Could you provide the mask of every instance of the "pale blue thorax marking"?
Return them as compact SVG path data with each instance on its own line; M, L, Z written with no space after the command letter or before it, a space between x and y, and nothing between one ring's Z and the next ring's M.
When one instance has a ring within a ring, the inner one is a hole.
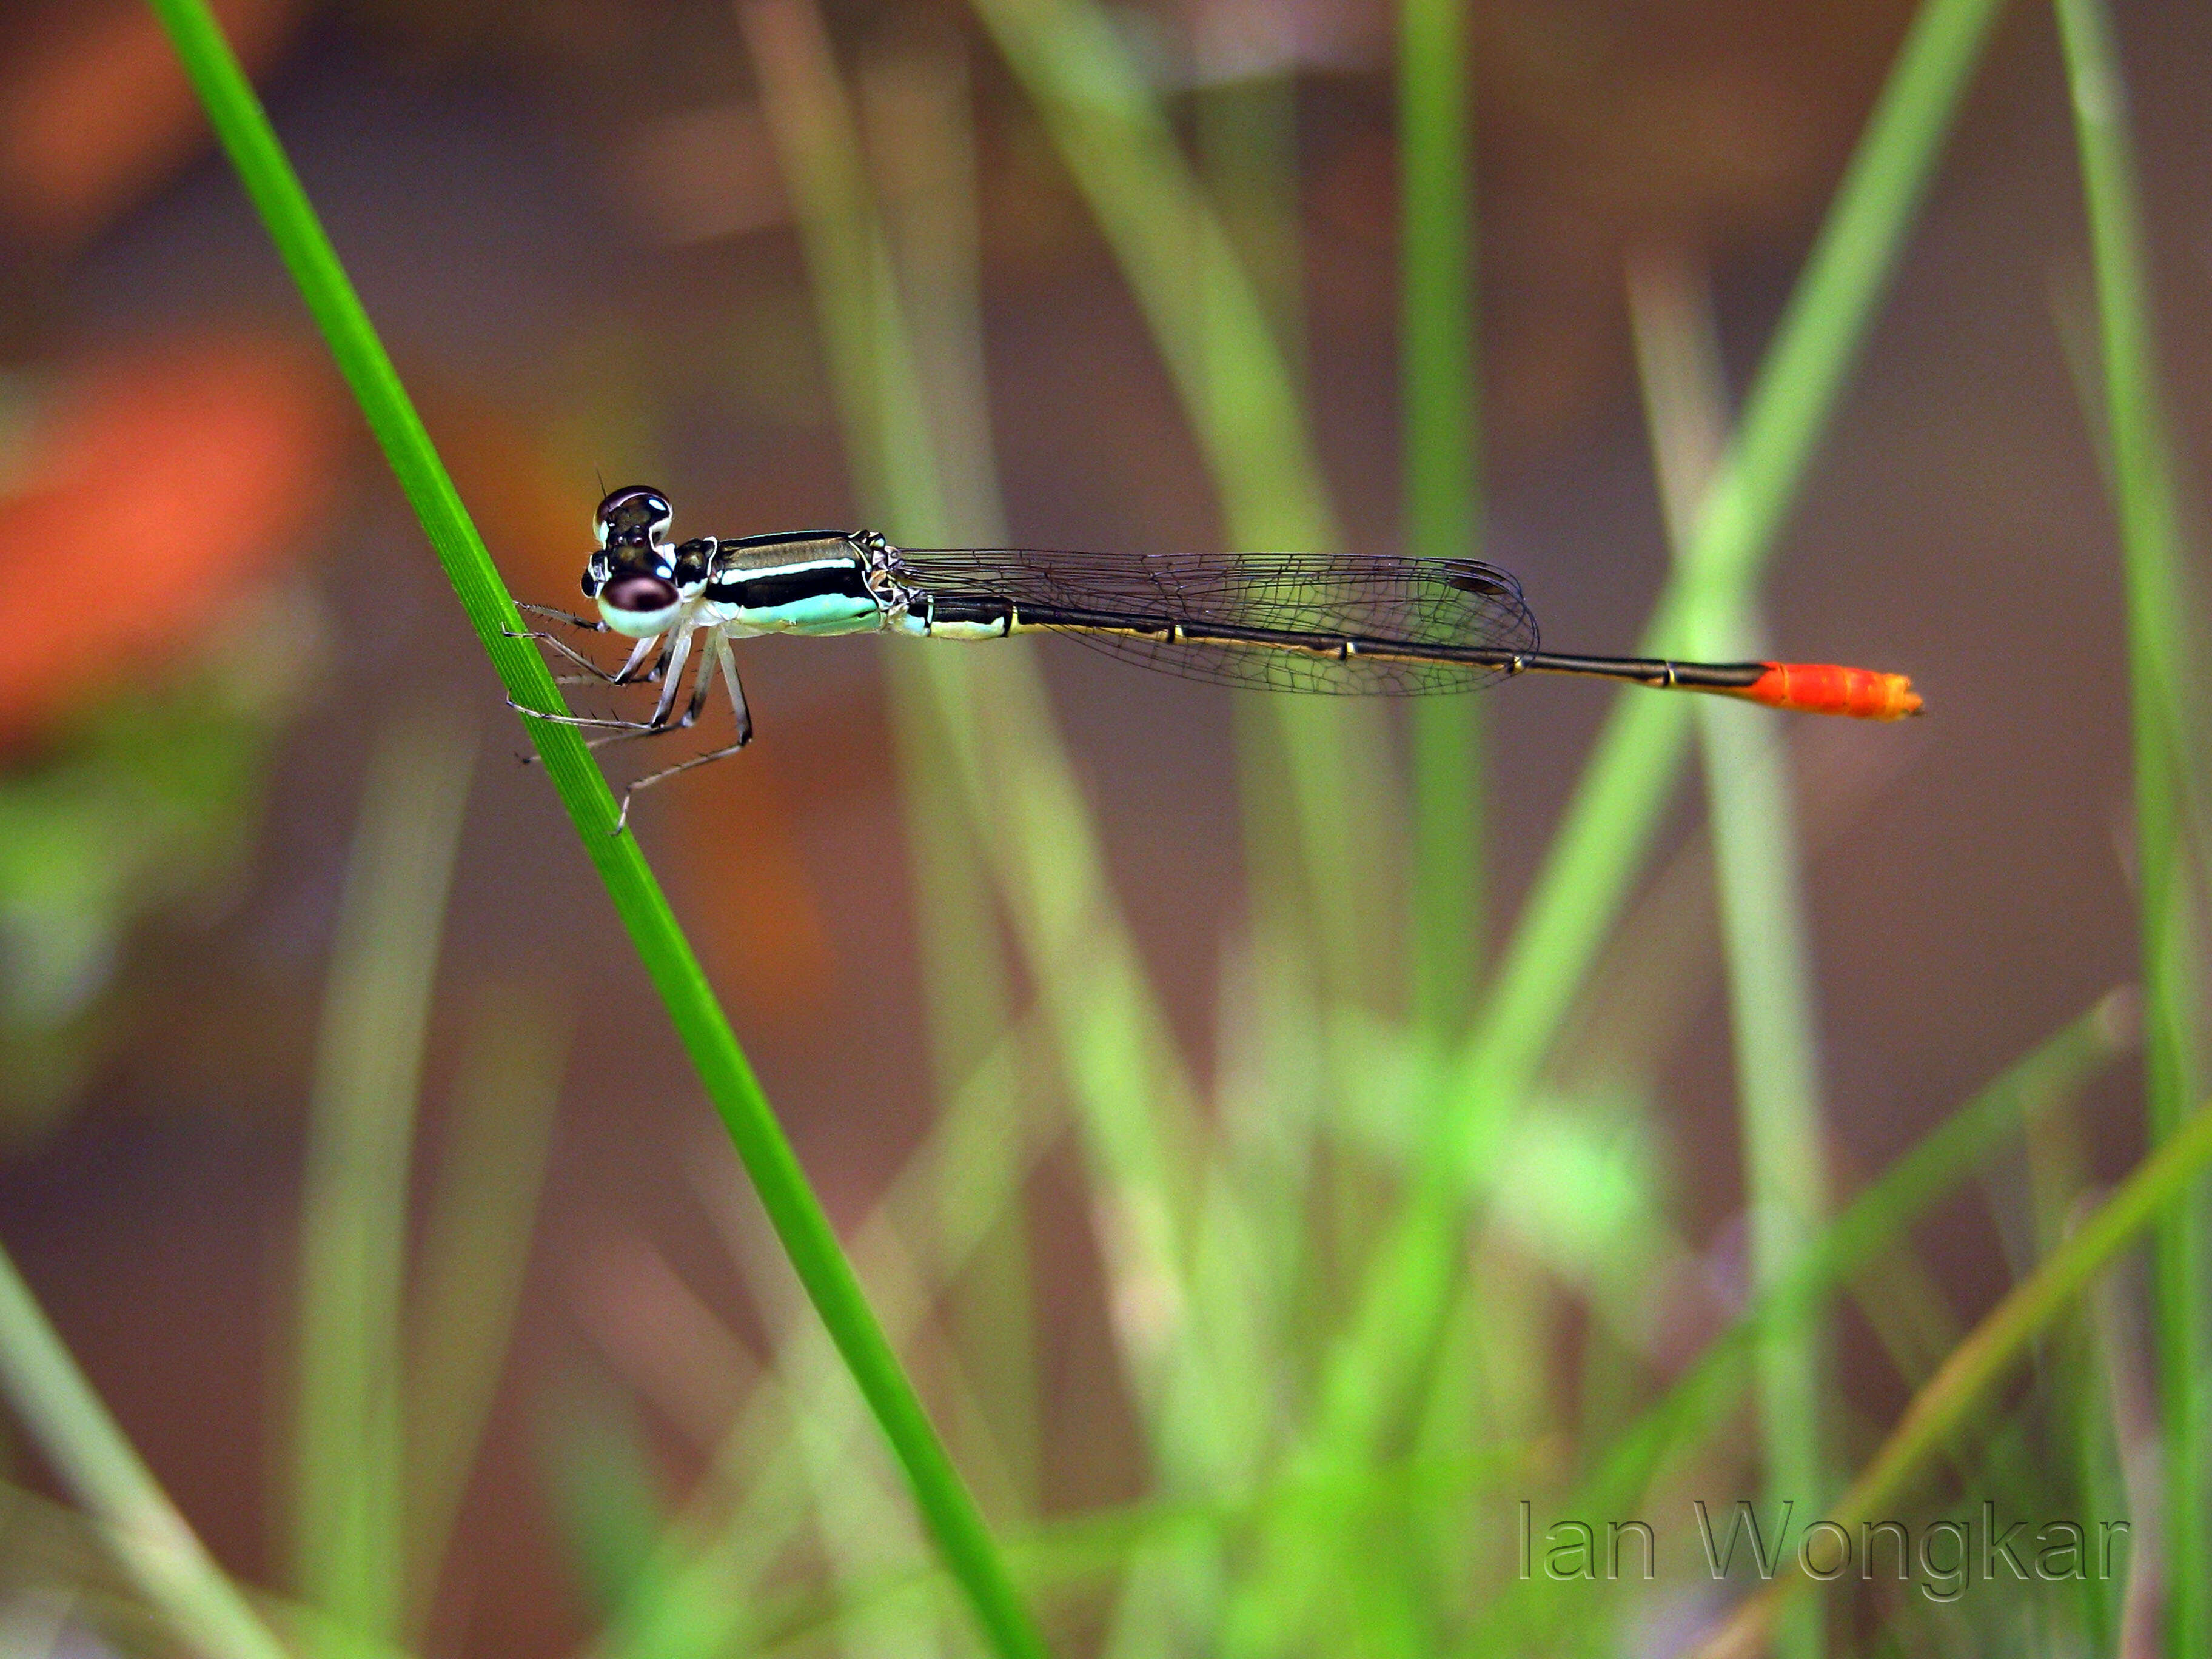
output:
M699 612L704 620L722 626L732 637L748 637L781 633L809 637L822 637L880 630L887 621L882 607L870 597L834 593L811 596L774 605L750 606L702 598ZM720 573L725 580L738 576L754 580L854 568L850 555L772 564L739 565Z
M726 624L729 635L740 638L781 632L817 637L880 630L884 626L884 612L871 599L829 594L769 607L748 607L706 603L702 610Z

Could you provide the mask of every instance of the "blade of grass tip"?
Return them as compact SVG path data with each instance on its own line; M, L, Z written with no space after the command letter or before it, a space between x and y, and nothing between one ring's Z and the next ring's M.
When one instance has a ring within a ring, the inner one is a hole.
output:
M1782 728L1750 707L1714 698L1697 708L1728 980L1753 1284L1769 1286L1790 1275L1826 1210L1828 1185L1795 798ZM1680 256L1656 256L1631 267L1630 305L1664 516L1678 560L1687 557L1698 512L1726 441L1726 394L1707 278ZM1825 1443L1826 1344L1818 1320L1762 1340L1755 1358L1765 1481L1769 1504L1817 1510L1828 1495ZM1708 607L1693 592L1685 603L1705 624L1686 635L1685 650L1708 661L1759 659L1766 647L1755 605ZM1818 1659L1825 1634L1816 1617L1798 1616L1781 1645L1798 1659Z
M1880 1449L1826 1516L1849 1531L1893 1506L1910 1490L1923 1465L1964 1430L1970 1414L2028 1350L2033 1340L2099 1276L2114 1257L2187 1194L2212 1163L2212 1105L2194 1110L2035 1273L2019 1283L1972 1331L1914 1398ZM1762 1650L1780 1613L1806 1587L1805 1578L1786 1564L1773 1581L1744 1603L1721 1630L1698 1650L1696 1659L1745 1659Z
M296 1593L342 1629L373 1644L395 1639L402 1620L406 1551L401 1333L412 1150L422 1055L444 921L475 750L473 734L453 720L426 714L398 720L382 733L371 757L331 949L310 1103L301 1223L291 1499L293 1577Z
M496 987L480 1001L456 1083L420 1252L406 1391L410 1449L408 1502L408 1631L419 1646L459 1509L474 1467L507 1355L529 1255L571 1036L570 1022L556 1017L537 999Z
M1397 64L1401 278L1401 389L1406 552L1420 557L1471 556L1480 548L1480 422L1476 368L1473 156L1465 8L1455 0L1401 0ZM1416 1016L1438 1048L1461 1033L1480 956L1486 915L1483 892L1486 767L1480 704L1473 697L1415 698L1410 707L1414 830L1412 902Z
M1433 1147L1391 1232L1375 1254L1352 1326L1328 1360L1319 1440L1343 1453L1370 1447L1396 1422L1415 1367L1428 1352L1456 1279L1456 1246L1467 1181L1488 1165L1487 1150L1514 1103L1536 1078L1648 851L1687 742L1694 699L1629 693L1616 702L1542 863L1472 1034L1462 1047L1449 1105L1436 1117ZM1747 595L1772 545L1889 276L2001 0L1926 0L1912 24L1753 384L1737 434L1711 490L1689 556L1669 579L1643 646L1658 654L1678 647L1692 590L1711 608Z
M2069 1102L2133 1044L2138 1023L2133 995L2116 991L2045 1040L1916 1143L1842 1208L1801 1256L1789 1277L1758 1293L1749 1307L1597 1456L1561 1514L1632 1515L1670 1453L1687 1449L1730 1420L1746 1382L1751 1357L1761 1338L1792 1329L1890 1250L1914 1223L1976 1169L1991 1147L2027 1115ZM1540 1610L1533 1583L1529 1589L1513 1584L1494 1600L1459 1650L1468 1656L1538 1647L1546 1632L1532 1623Z
M143 1463L74 1360L8 1253L0 1247L0 1384L32 1439L76 1503L92 1518L123 1569L187 1648L208 1659L287 1659L287 1650L232 1579L228 1579Z
M2075 115L2100 319L2110 468L2123 544L2134 752L2136 859L2146 1011L2146 1095L2152 1140L2175 1135L2204 1078L2197 887L2186 860L2188 774L2204 738L2191 702L2190 633L2201 624L2184 572L2184 539L2160 397L2145 237L2124 82L2109 10L2097 0L2055 0ZM2212 1375L2205 1334L2212 1321L2212 1286L2206 1260L2212 1198L2202 1191L2161 1218L2154 1259L2154 1322L2166 1455L2162 1538L2166 1553L2167 1640L2175 1653L2212 1651Z
M574 729L527 720L531 738L690 1056L811 1297L905 1470L918 1504L993 1646L1003 1655L1039 1655L1044 1650L973 1502L869 1306L834 1231L633 835L615 832L615 800ZM150 0L231 159L310 308L511 696L525 707L552 711L561 707L549 669L521 634L520 617L252 89L203 0Z

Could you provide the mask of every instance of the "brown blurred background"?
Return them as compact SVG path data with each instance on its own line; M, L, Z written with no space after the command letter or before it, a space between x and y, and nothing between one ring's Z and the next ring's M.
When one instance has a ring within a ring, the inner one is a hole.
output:
M485 1462L470 1492L451 1628L518 1653L551 1651L587 1627L545 1520L532 1424L547 1391L595 1359L593 1301L626 1240L646 1239L744 1322L686 1170L728 1155L549 790L508 757L523 745L426 546L322 356L149 15L129 0L9 5L0 30L0 745L27 790L106 755L128 758L118 700L224 711L208 760L167 794L112 816L75 848L93 921L63 939L39 898L12 890L0 1230L100 1389L226 1563L273 1573L264 1494L307 1071L359 779L376 721L415 707L460 710L482 734L432 1037L432 1099L483 988L526 978L531 993L574 1015L574 1057L563 1097L546 1221ZM1905 733L1801 730L1795 735L1821 851L1812 874L1832 1119L1846 1170L1875 1167L1919 1127L2068 1015L2131 975L2118 586L2109 519L2063 344L2080 307L2082 235L2066 106L2047 14L2018 8L2002 27L1771 587L1773 633L1792 655L1911 671L1931 716ZM478 521L518 593L571 603L599 479L665 487L680 532L731 534L854 520L805 280L741 38L726 8L668 0L238 0L220 8ZM1665 559L1628 353L1623 263L1639 247L1686 251L1711 262L1731 365L1754 362L1903 27L1902 3L1481 3L1475 10L1489 554L1522 574L1550 641L1592 652L1626 648L1655 594ZM737 763L647 798L642 826L766 1083L835 1213L857 1214L912 1143L927 1103L878 642L767 643L747 653L761 743ZM1139 317L1069 182L988 45L957 11L927 3L833 5L841 49L949 30L974 66L981 161L988 368L1014 534L1038 544L1147 550L1219 538L1206 480ZM1367 0L1261 1L1131 13L1170 85L1241 71L1295 71L1308 373L1327 466L1359 549L1394 546L1395 315L1390 15ZM1110 854L1186 1042L1201 1055L1220 941L1237 889L1228 694L1050 654L1060 712L1109 836ZM2193 473L2212 411L2212 14L2200 5L2118 9L2145 157L2180 453ZM1068 1507L1129 1494L1127 1434L1076 1188L1065 1168L1040 1176L1056 1424L1048 1492ZM1604 705L1577 686L1513 686L1493 697L1499 903L1510 912ZM1711 1227L1735 1192L1728 1060L1717 986L1669 1073ZM1974 1297L1996 1281L1988 1238L1963 1218L1946 1269ZM2124 1079L2104 1152L2118 1166L2136 1143Z

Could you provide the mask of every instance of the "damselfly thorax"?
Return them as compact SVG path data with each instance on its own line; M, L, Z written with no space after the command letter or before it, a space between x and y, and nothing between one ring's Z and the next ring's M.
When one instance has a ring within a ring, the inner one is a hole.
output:
M1026 550L902 550L873 532L817 531L670 544L671 504L657 489L633 486L608 495L594 515L598 542L581 581L596 619L531 605L522 608L590 632L611 632L635 642L623 667L611 672L553 634L528 632L595 678L615 685L658 681L660 691L649 719L615 720L522 708L529 716L600 731L593 746L684 729L696 722L720 679L736 716L736 741L641 776L624 792L620 824L636 791L744 748L753 731L730 641L780 634L814 638L883 630L919 639L977 641L1038 631L1060 634L1144 665L1212 683L1292 691L1405 696L1466 691L1526 672L1569 674L1732 696L1782 708L1887 720L1920 712L1906 677L1834 665L1596 658L1545 653L1519 584L1510 574L1475 559L1288 554L1144 556Z

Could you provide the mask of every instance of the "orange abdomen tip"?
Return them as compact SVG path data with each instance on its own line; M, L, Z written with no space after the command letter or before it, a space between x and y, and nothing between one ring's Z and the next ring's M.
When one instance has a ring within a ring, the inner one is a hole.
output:
M1921 713L1923 699L1912 690L1909 677L1839 665L1771 663L1758 680L1735 695L1778 708L1880 720L1893 720Z

